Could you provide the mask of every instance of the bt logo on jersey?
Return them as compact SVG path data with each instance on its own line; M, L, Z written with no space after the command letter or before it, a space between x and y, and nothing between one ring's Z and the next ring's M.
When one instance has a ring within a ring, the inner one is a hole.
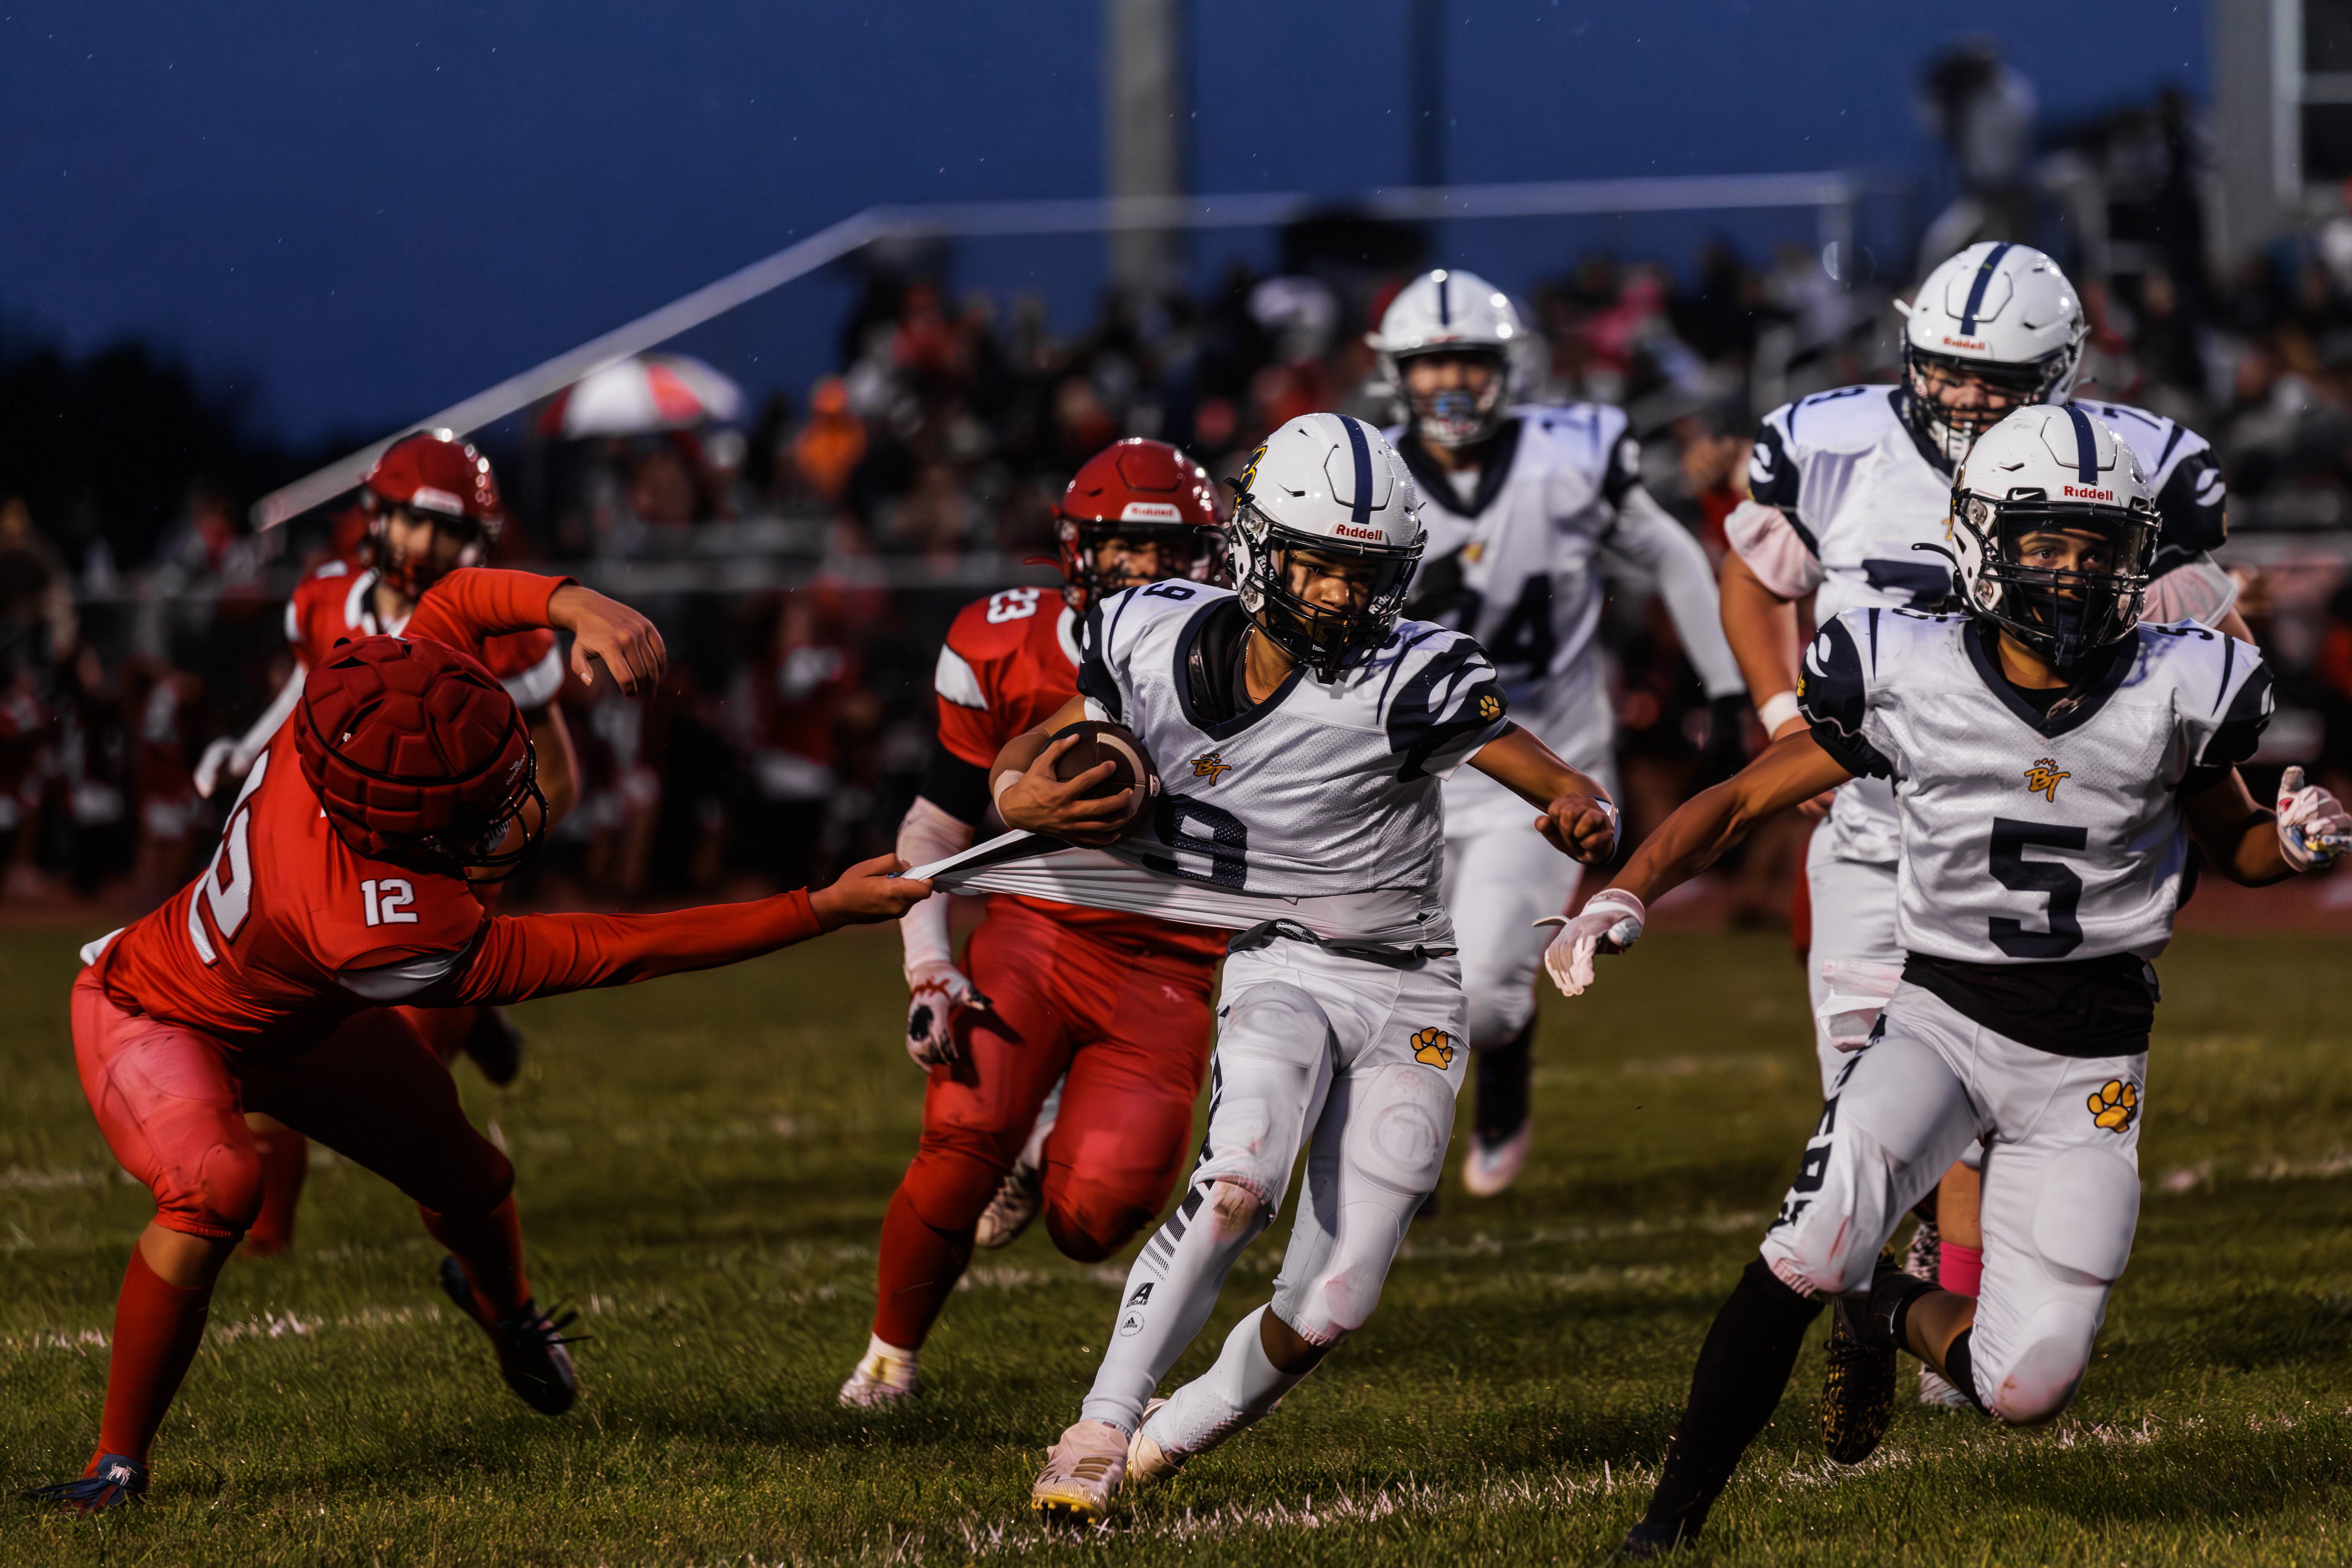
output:
M1416 1061L1442 1069L1449 1068L1456 1051L1446 1031L1432 1027L1420 1030L1410 1037L1409 1043L1413 1049Z
M2054 759L2046 757L2038 760L2024 772L2025 786L2029 792L2042 794L2045 799L2053 803L2056 790L2060 782L2070 777L2072 773L2058 770Z
M1195 759L1192 762L1192 777L1206 777L1213 786L1223 772L1233 771L1234 765L1223 762L1221 750Z

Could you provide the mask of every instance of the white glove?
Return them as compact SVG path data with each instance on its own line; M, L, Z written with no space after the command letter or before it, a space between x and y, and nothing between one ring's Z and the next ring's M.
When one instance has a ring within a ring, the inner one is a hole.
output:
M2323 786L2305 784L2305 770L2299 765L2285 769L2279 785L2276 807L2277 829L2284 856L2298 872L2326 868L2352 847L2352 815Z
M1562 928L1546 949L1544 960L1546 969L1562 994L1572 997L1580 994L1595 981L1594 958L1597 953L1620 953L1631 948L1642 934L1646 912L1639 898L1622 889L1607 888L1595 894L1575 918L1549 917L1534 922L1536 926L1557 925Z
M237 748L236 741L228 737L220 737L214 740L207 745L194 773L194 784L199 796L211 798L225 768L236 777L245 770L229 768Z
M906 1046L909 1056L918 1066L927 1069L958 1060L961 1054L950 1029L955 1012L966 1006L986 1011L992 1004L974 986L971 981L952 964L933 963L920 965L908 973L910 991Z

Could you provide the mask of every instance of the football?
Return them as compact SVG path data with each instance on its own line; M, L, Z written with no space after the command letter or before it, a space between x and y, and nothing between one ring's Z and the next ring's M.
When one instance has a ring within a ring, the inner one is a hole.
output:
M1141 742L1132 731L1116 723L1084 720L1055 732L1048 742L1076 736L1076 742L1055 762L1056 779L1066 782L1108 762L1114 772L1087 793L1086 798L1102 798L1129 788L1134 790L1129 815L1121 826L1120 837L1129 837L1146 826L1160 793L1160 779Z

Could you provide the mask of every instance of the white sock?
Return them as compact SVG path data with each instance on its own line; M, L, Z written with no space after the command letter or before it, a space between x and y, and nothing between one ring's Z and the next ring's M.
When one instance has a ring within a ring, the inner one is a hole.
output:
M870 1335L867 1352L858 1363L858 1369L875 1380L897 1387L910 1387L914 1384L918 1370L918 1351L892 1345L877 1337Z
M1148 1422L1151 1437L1171 1453L1194 1454L1205 1451L1270 1413L1307 1374L1286 1374L1275 1367L1263 1348L1262 1321L1271 1304L1244 1318L1228 1335L1218 1360L1205 1373L1178 1389Z
M1035 1172L1042 1170L1044 1145L1057 1121L1059 1109L1066 1081L1066 1074L1055 1082L1040 1107L1030 1133L1016 1162L1018 1167Z
M1081 1410L1080 1418L1102 1420L1131 1435L1153 1390L1204 1325L1233 1261L1264 1226L1263 1207L1253 1203L1243 1221L1220 1216L1209 1187L1196 1187L1141 1250L1126 1280L1122 1300L1099 1370Z

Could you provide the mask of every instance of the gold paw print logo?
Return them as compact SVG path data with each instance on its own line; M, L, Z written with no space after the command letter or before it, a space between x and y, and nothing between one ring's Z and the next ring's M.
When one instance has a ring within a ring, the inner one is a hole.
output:
M2097 1127L2120 1134L2128 1130L2136 1119L2139 1101L2137 1087L2127 1080L2111 1079L2088 1097L2087 1106Z
M1501 700L1492 692L1480 696L1477 706L1480 719L1486 721L1491 721L1500 717L1503 710Z
M1432 1027L1423 1029L1413 1034L1409 1040L1417 1061L1441 1069L1449 1068L1456 1050L1445 1031Z
M1220 750L1192 760L1192 775L1197 778L1206 778L1213 785L1224 772L1233 771L1234 765L1223 763Z
M2024 772L2025 786L2029 793L2040 793L2047 800L2054 803L2055 792L2061 781L2071 777L2071 773L2058 770L2054 759L2046 757L2038 760Z

